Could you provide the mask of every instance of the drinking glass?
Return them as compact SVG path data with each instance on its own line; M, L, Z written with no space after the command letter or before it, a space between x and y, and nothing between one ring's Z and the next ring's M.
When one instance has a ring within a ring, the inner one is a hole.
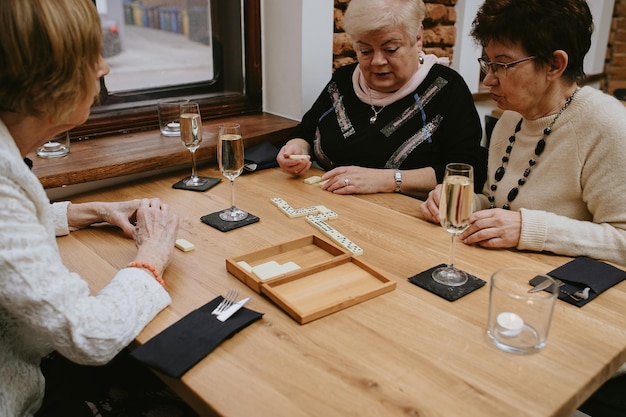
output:
M470 216L472 212L473 198L473 168L471 165L462 163L451 163L447 165L442 185L439 206L440 223L451 235L450 256L450 260L447 266L436 269L432 274L433 279L440 284L451 286L460 286L467 282L468 278L467 274L454 266L454 248L455 236L465 230L469 225Z
M231 207L220 213L220 218L225 221L239 221L245 219L249 214L235 206L235 199L234 182L235 178L241 174L244 166L244 149L240 124L234 123L226 123L219 126L218 142L217 147L217 157L220 170L224 176L228 178L231 184Z
M56 158L66 156L70 151L70 140L69 131L67 131L55 136L43 145L37 149L36 155L43 158Z
M489 297L489 307L487 333L495 345L499 348L511 353L526 354L538 352L546 346L555 303L559 292L558 285L554 279L533 267L510 267L495 271L491 277ZM539 282L547 282L547 287L542 291L534 291L528 282L537 277L541 278Z
M184 179L183 183L188 186L203 186L209 179L205 177L199 177L197 174L195 152L202 141L202 122L198 103L186 103L180 105L180 135L183 145L191 152L192 158L192 171L191 176Z

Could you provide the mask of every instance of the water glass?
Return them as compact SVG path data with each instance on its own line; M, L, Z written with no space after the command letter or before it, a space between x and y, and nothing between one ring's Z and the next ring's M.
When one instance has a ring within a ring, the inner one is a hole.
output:
M494 344L504 351L521 354L526 354L538 352L546 346L548 334L555 304L558 294L558 285L553 278L528 268L505 268L497 271L492 275L490 285L489 306L487 332ZM549 285L545 290L530 292L534 287L529 284L530 280L537 276L549 281Z

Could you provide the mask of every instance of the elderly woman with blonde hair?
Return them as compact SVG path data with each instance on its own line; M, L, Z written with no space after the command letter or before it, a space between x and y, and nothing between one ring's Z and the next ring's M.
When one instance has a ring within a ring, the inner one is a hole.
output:
M474 166L477 189L481 188L486 176L486 150L480 146L483 130L469 90L461 76L445 65L448 61L423 52L423 22L426 8L422 0L351 0L344 17L344 29L352 38L358 62L337 69L317 100L303 118L295 132L278 153L277 162L284 171L296 175L303 175L315 161L327 172L321 178L326 181L322 189L339 194L357 194L387 192L399 192L423 197L442 180L447 162L465 162Z

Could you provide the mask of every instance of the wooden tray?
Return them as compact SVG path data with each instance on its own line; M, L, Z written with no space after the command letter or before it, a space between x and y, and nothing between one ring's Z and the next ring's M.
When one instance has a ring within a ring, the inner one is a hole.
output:
M262 283L268 283L285 275L279 275L269 279L263 280L240 266L237 262L244 261L252 267L274 260L281 264L292 261L297 263L301 268L295 272L326 265L338 258L345 258L351 256L348 251L315 235L309 235L292 241L284 242L280 244L226 260L226 270L232 274L258 293L261 293L261 287Z
M226 269L255 291L264 294L301 324L304 324L393 290L397 285L363 261L354 257L350 253L315 235L310 235L299 239L226 260ZM301 268L266 280L259 279L255 274L244 269L237 262L244 261L253 267L274 259L280 263L292 261L298 264Z

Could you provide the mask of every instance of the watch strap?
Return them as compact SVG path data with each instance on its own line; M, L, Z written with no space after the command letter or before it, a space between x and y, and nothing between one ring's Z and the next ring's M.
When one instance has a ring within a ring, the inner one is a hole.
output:
M395 187L394 192L398 193L399 192L401 191L402 179L402 174L400 170L396 169L394 172Z

